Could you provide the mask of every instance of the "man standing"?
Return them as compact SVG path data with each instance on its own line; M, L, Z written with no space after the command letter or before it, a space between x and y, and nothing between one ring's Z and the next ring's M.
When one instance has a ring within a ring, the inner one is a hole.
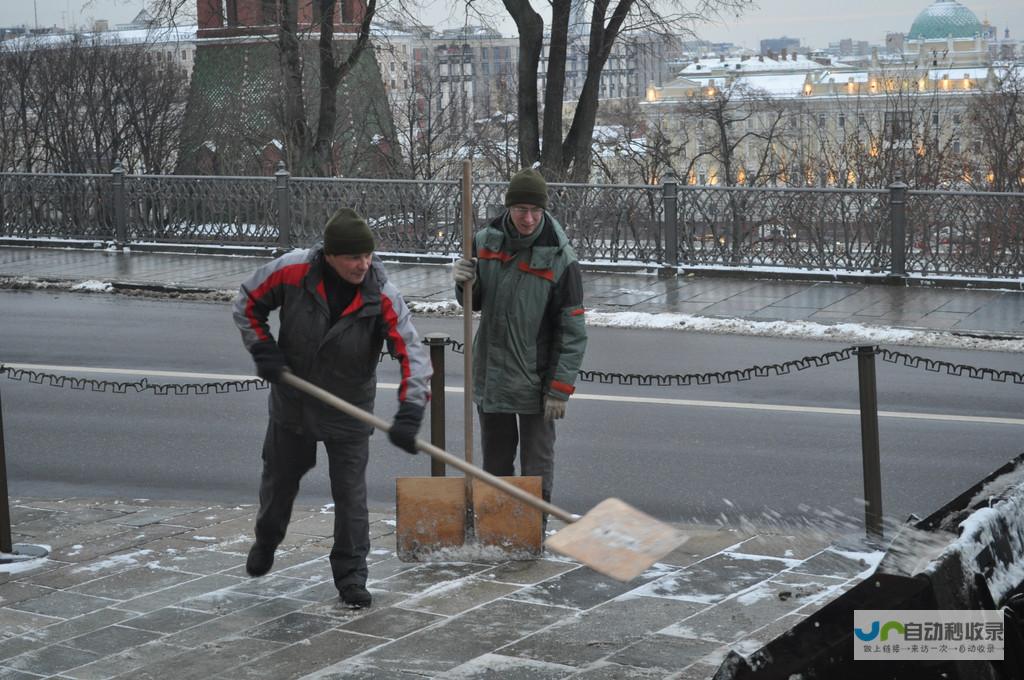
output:
M330 557L333 579L343 601L353 608L369 607L372 597L365 587L368 574L366 559L370 545L365 473L371 427L279 381L283 371L290 371L366 411L372 411L376 392L376 369L384 342L401 365L400 405L389 433L392 444L416 454L414 443L429 396L430 360L411 321L411 314L395 286L389 282L380 259L374 255L374 238L365 221L351 208L341 208L326 224L322 245L309 249L292 251L257 269L242 285L233 307L234 320L255 362L259 376L273 383L269 400L269 422L262 453L263 464L254 542L249 552L245 568L250 576L262 576L271 569L276 548L285 536L301 478L315 465L317 441L323 441L327 452L331 490L335 506L334 542ZM279 309L280 326L276 341L267 322L273 309Z
M512 476L518 446L521 474L542 476L543 499L551 501L554 472L555 420L563 418L587 344L579 264L562 227L546 209L548 200L546 180L535 170L524 169L511 178L504 200L507 210L475 235L473 244L474 260L456 260L453 273L458 301L463 304L463 284L474 279L472 309L482 313L474 342L474 400L479 411L484 469L495 475Z

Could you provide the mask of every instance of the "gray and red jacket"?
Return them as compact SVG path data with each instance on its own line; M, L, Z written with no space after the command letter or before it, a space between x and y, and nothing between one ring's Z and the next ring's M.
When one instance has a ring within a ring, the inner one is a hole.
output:
M390 283L380 259L374 255L370 269L354 298L338 319L331 319L323 279L325 263L321 245L311 249L292 251L262 266L242 284L233 304L233 318L249 351L258 342L274 340L268 321L271 311L279 308L280 326L276 340L294 374L369 412L373 409L376 392L376 371L382 346L386 340L391 355L400 362L401 379L398 394L399 401L425 406L429 398L430 358L412 323L410 312L396 287ZM308 432L320 440L369 435L372 428L319 401L283 384L274 384L269 399L270 417L277 423L299 432Z

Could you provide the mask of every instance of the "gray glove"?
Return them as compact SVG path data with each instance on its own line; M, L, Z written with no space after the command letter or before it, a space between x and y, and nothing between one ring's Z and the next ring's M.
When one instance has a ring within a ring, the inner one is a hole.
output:
M476 258L470 259L459 258L453 265L453 280L458 284L463 284L475 280L476 270Z
M544 418L549 421L561 419L565 416L567 401L546 395L544 398Z

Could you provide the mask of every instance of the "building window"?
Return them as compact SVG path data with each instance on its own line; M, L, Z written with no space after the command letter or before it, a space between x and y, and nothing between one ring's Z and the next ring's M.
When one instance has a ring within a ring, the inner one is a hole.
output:
M933 112L931 117L932 125L936 128L939 124L939 113L937 112Z
M845 114L839 114L838 117L838 125L840 128L844 128L846 123L846 119Z
M861 127L866 127L867 123L865 114L858 114L858 125Z
M825 128L826 122L826 114L822 113L818 113L817 120L818 128L821 129Z
M958 140L954 140L952 144L952 147L953 153L960 153L961 149L961 146L959 141Z
M962 121L962 117L961 114L957 113L953 115L953 124L956 125L961 125Z
M885 137L890 140L904 140L911 139L912 135L912 121L911 112L907 111L886 111L884 114Z

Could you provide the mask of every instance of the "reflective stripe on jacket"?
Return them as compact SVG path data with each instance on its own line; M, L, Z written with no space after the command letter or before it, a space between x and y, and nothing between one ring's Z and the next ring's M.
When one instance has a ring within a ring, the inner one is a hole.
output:
M486 413L542 413L544 394L567 400L572 393L587 343L582 294L582 281L576 256L558 222L547 211L537 234L528 247L515 250L508 235L512 227L507 211L474 236L474 249L477 259L477 276L473 285L473 309L482 312L473 345L474 402ZM457 297L462 303L462 288L457 286Z
M425 406L429 398L430 358L412 323L411 314L396 287L389 282L380 259L374 255L370 269L352 301L338 319L331 319L322 274L327 265L320 246L312 249L291 251L259 268L242 284L233 306L233 316L247 350L260 341L273 340L268 321L271 311L279 308L280 328L276 340L294 373L367 411L372 411L376 393L376 370L384 341L393 357L399 361L401 376L398 399ZM371 428L318 400L277 383L271 389L269 410L274 421L291 429L326 439L369 434Z

